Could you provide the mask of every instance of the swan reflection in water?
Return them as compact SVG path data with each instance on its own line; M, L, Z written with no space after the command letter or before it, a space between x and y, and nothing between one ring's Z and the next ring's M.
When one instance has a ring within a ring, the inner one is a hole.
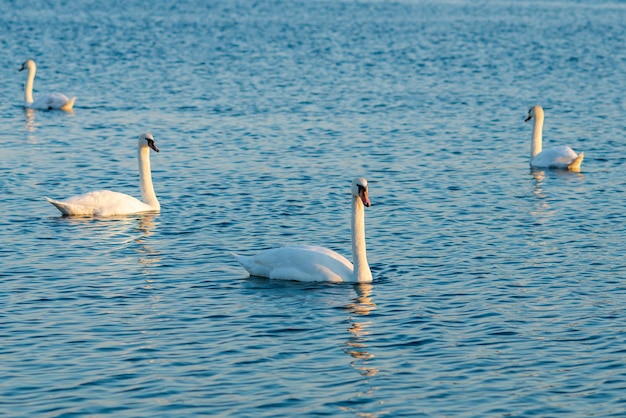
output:
M344 351L354 359L350 363L352 368L365 378L364 383L366 387L356 393L355 398L359 406L341 406L340 409L352 413L358 417L367 418L375 418L381 416L390 414L390 410L384 410L373 412L371 410L372 403L376 402L381 405L380 401L377 402L374 395L375 388L371 384L370 379L378 374L379 369L370 364L375 355L370 352L367 347L367 341L370 333L369 329L372 323L367 317L372 311L376 309L376 304L371 300L372 286L370 283L359 283L354 286L357 296L345 307L351 314L347 322L349 323L348 331L351 335L346 342ZM363 409L369 410L366 413Z
M24 108L25 116L25 127L28 134L28 143L32 144L36 144L38 142L35 133L37 129L37 126L35 122L35 110L30 108Z
M161 261L160 253L151 246L148 239L153 233L159 213L145 213L141 214L100 218L88 217L53 217L54 221L73 224L72 237L78 242L85 240L96 243L105 243L104 250L111 253L124 252L130 247L138 256L137 262L146 268L145 272L148 273L148 267Z
M530 173L534 180L533 194L537 200L536 202L535 209L531 211L531 213L538 223L542 224L550 221L556 212L550 205L548 199L558 197L556 196L549 196L544 189L546 181L554 178L565 181L580 181L584 179L584 175L579 172L554 169L536 168L531 168Z
M550 206L546 198L547 196L543 189L543 184L545 177L545 169L541 169L531 168L531 174L535 180L533 191L534 196L537 200L535 209L530 212L536 218L538 223L544 223L556 213L550 209Z
M366 338L369 333L368 329L372 321L360 321L361 317L366 317L371 311L376 309L376 305L371 299L372 285L368 283L360 283L355 285L355 290L358 296L352 300L354 301L345 307L352 314L348 321L350 325L348 329L351 335L346 343L347 347L345 351L356 360L350 363L354 369L364 376L375 376L378 372L377 368L369 366L368 361L376 356L368 351L366 345Z
M25 107L24 110L25 117L24 126L28 134L27 138L29 144L38 144L38 139L35 133L38 129L38 125L35 119L36 110L34 109ZM73 112L64 112L68 115L74 116Z
M139 215L139 221L137 229L141 234L136 237L135 241L138 245L135 251L139 253L138 262L145 267L149 267L151 265L161 261L160 255L158 251L153 249L147 242L146 238L150 237L154 233L152 232L155 227L155 218L160 215L157 213L147 213Z

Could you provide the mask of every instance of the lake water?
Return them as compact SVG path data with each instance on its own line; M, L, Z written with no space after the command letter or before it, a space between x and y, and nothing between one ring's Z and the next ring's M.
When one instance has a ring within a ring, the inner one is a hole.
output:
M626 164L626 4L622 1L436 1L282 1L29 1L1 0L0 123L0 415L32 417L299 416L376 417L624 416L626 412L626 248L625 237ZM370 285L305 284L249 278L228 252L247 254L288 243L322 244L350 257L349 186L357 175L369 178L371 206L366 212L368 255L375 281ZM62 198L96 189L112 189L139 197L135 138L150 129L161 152L152 154L153 177L162 213L105 219L63 218L43 197ZM586 154L581 173L528 169L532 125L522 121L534 103L545 107L544 145L567 145ZM34 95L56 90L77 98L74 113L22 109L24 73L16 71L28 57L39 63Z

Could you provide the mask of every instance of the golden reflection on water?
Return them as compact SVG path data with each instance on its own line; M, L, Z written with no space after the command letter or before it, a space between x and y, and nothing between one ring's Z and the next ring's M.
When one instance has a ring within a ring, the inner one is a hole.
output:
M28 137L28 143L33 144L37 144L37 137L34 133L36 132L37 128L35 121L35 110L28 108L24 108L25 112L25 127L28 134L27 139Z
M152 235L155 227L155 218L159 215L156 213L146 213L139 216L138 230L142 233L134 239L138 246L136 250L139 254L138 262L145 267L151 266L149 265L160 262L161 260L159 252L149 245L146 239Z
M543 185L545 177L545 170L531 168L531 174L535 180L533 191L533 193L537 200L536 201L535 209L531 211L531 214L541 223L545 222L555 214L554 210L550 210L550 206L546 198L547 196L543 189Z
M552 177L562 177L573 178L579 181L584 179L584 175L580 172L561 170L551 170L547 169L531 168L531 174L534 179L534 184L533 193L536 199L536 204L534 209L531 213L538 223L542 224L550 221L557 212L553 209L552 209L549 203L549 198L554 197L547 194L544 189L546 181Z
M367 347L367 339L370 334L369 329L373 322L367 320L367 316L376 308L376 304L371 300L372 288L372 284L359 283L354 288L358 296L349 304L345 307L352 314L349 319L349 325L348 329L350 336L347 341L345 350L354 360L349 364L360 374L368 379L377 375L380 370L368 363L376 356L370 352ZM382 411L374 413L360 411L356 409L348 407L339 408L344 411L349 411L362 418L376 418L384 415L388 415L390 411ZM375 388L369 387L365 391L357 393L357 397L373 397Z
M371 321L360 321L361 317L366 317L371 311L376 309L376 304L371 300L370 296L372 292L372 285L363 283L355 285L357 296L346 308L353 314L349 320L350 325L348 329L351 336L346 343L347 347L346 352L355 359L351 364L359 373L365 376L374 376L378 373L378 369L368 365L368 360L376 357L367 350L366 339L369 334L368 328L371 326Z

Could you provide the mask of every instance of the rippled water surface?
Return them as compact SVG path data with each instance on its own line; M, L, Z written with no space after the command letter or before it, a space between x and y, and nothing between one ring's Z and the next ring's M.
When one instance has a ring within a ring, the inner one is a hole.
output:
M626 54L624 50L626 6L623 1L238 1L66 2L1 0L0 119L0 416L359 416L623 416L626 412L626 267L625 256ZM368 256L375 279L369 286L306 284L249 278L228 252L250 253L288 243L325 245L349 257L349 185L356 175L369 178L372 207L367 209ZM162 213L106 219L64 218L43 197L63 198L103 187L139 196L135 143L144 130L151 130L161 151L152 155L153 175ZM567 145L586 154L582 173L528 170L531 127L522 120L533 103L545 107L545 145ZM22 109L24 74L17 71L27 57L39 63L34 95L54 91L77 96L74 113Z

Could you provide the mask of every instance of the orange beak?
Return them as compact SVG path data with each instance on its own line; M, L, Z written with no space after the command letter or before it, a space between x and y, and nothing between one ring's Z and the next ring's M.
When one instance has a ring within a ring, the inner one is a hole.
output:
M366 189L361 189L359 193L359 197L360 197L365 207L367 207L371 206L371 203L368 197L368 193Z

